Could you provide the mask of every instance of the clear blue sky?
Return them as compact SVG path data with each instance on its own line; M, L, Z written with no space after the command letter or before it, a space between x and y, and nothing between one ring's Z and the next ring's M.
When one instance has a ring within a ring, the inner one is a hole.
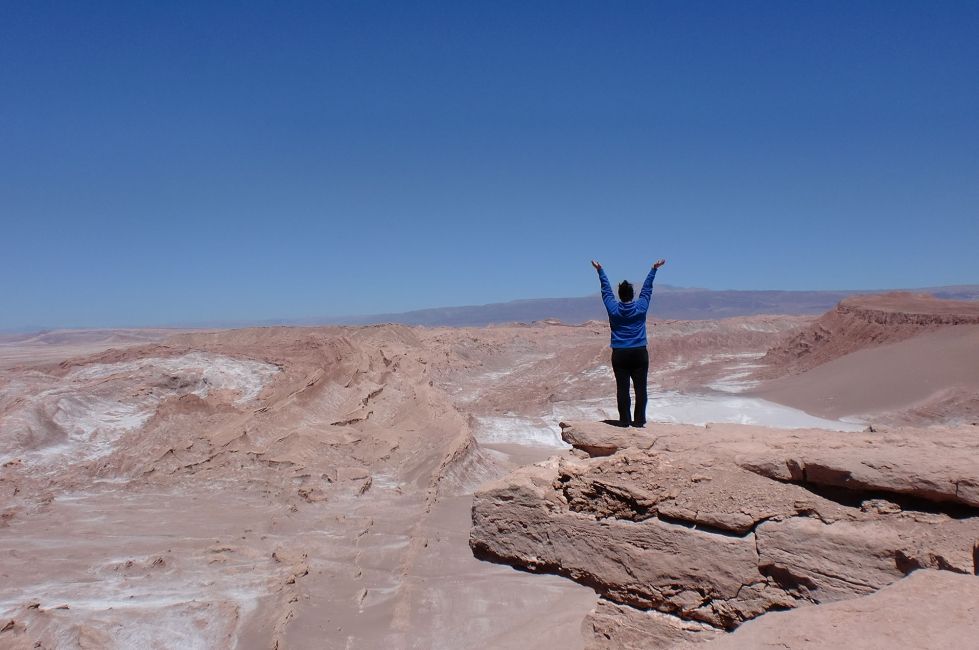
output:
M639 280L656 257L667 257L659 282L714 288L883 288L979 282L979 2L309 2L3 2L0 15L0 327L136 325L373 313L524 298L584 295L598 290L589 258L602 260L613 279Z

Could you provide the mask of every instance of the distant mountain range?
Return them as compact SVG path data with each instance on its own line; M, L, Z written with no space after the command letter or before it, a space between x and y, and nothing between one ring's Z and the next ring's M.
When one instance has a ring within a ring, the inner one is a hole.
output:
M851 290L829 291L747 291L686 288L658 285L654 291L650 312L654 318L667 319L701 320L764 314L784 314L793 315L820 314L829 310L845 297L858 294L885 293L885 291L859 291ZM607 318L599 293L583 297L531 299L480 305L423 309L399 313L390 313L330 319L309 319L288 322L293 324L331 323L336 324L370 324L391 322L412 325L445 326L481 326L500 323L529 322L552 319L571 324ZM979 284L908 289L915 292L927 293L940 298L962 300L979 300Z
M599 293L581 297L530 299L480 305L432 308L401 312L339 317L316 317L286 319L191 321L166 324L167 329L222 329L263 326L361 325L383 323L397 323L409 325L475 327L495 324L555 320L570 324L578 324L591 320L604 320L606 315ZM795 315L821 314L831 309L842 299L852 295L886 293L894 290L779 291L775 290L742 291L676 287L667 285L656 285L650 309L651 316L658 319L705 320L764 314ZM979 300L979 284L908 289L904 291L930 294L940 298L960 300ZM89 329L72 326L63 327L24 327L0 332L0 344L16 342L43 332ZM147 329L127 327L126 331ZM94 331L120 328L102 327Z

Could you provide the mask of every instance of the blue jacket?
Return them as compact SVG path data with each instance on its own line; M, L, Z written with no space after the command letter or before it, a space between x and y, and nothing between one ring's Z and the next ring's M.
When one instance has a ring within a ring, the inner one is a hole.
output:
M602 293L602 298L607 310L611 329L611 348L632 348L643 347L647 345L646 327L646 318L652 291L652 287L657 269L652 268L647 277L637 300L622 303L615 298L611 286L603 269L598 270Z

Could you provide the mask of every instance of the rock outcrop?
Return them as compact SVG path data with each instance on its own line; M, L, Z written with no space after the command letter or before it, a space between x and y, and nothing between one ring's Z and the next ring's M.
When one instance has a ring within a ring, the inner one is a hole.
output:
M975 576L979 535L979 506L974 499L974 483L979 474L979 438L973 428L854 434L815 430L783 431L743 425L656 425L629 444L628 430L599 423L562 424L563 437L590 457L556 459L522 469L478 492L475 499L470 544L477 556L535 571L561 574L595 589L605 599L583 626L599 647L668 647L679 639L702 640L718 630L730 630L767 612L865 597L922 568Z

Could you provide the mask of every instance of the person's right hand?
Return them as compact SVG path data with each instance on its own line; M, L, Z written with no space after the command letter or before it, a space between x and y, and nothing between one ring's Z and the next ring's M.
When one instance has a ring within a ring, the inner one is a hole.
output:
M592 265L596 270L597 271L602 269L602 265L593 259L591 262Z
M666 261L665 259L659 259L658 261L653 264L653 268L656 269L660 268L661 266L665 265Z

